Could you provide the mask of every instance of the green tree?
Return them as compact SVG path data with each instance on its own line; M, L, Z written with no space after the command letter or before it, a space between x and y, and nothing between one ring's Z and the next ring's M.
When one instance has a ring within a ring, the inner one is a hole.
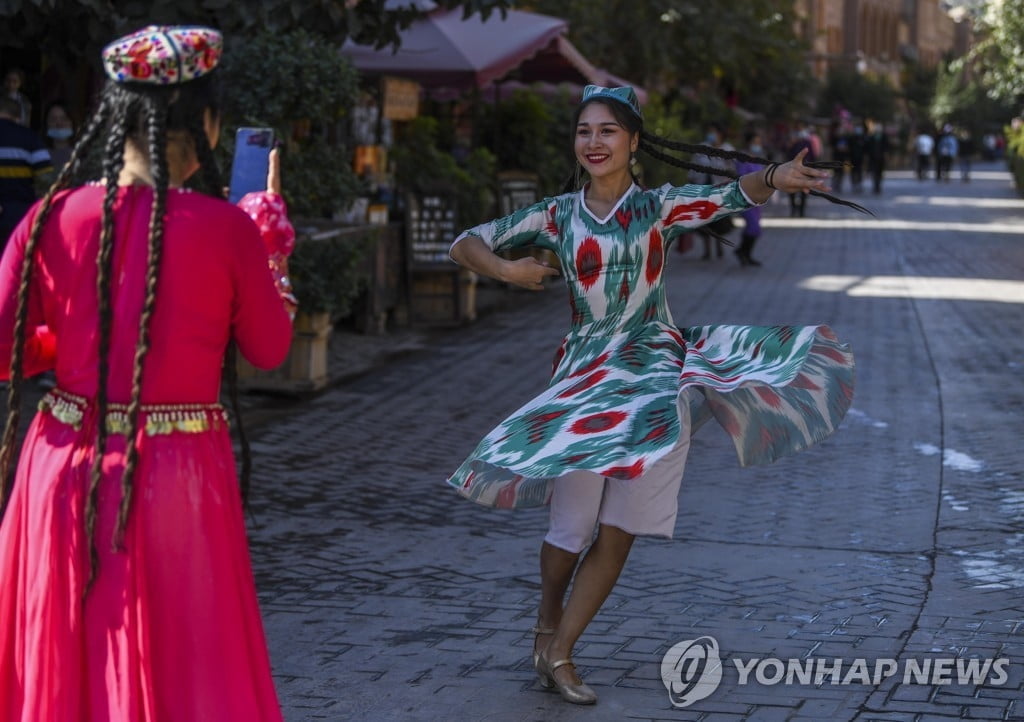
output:
M294 214L300 216L329 216L347 206L359 189L351 165L349 150L338 141L337 126L345 121L355 102L358 81L356 72L346 60L338 56L334 44L298 28L282 34L264 30L243 41L229 39L223 67L225 86L231 90L226 95L224 161L230 155L234 127L242 126L271 126L287 144L282 158L286 197Z
M1024 0L1001 0L997 2L989 2L978 26L978 31L983 37L969 56L972 63L980 74L981 82L992 98L1018 108L1024 100Z
M818 114L825 116L831 116L836 107L844 107L857 116L887 122L894 117L896 105L896 92L886 78L861 74L852 69L842 68L835 68L830 71L818 102Z
M482 144L495 154L498 168L502 170L521 170L537 174L542 194L551 195L559 193L573 169L572 133L570 127L570 118L575 106L567 96L543 97L531 90L519 90L507 99L487 107L482 120L480 133Z
M929 116L935 95L938 72L935 68L928 68L915 61L906 61L901 70L902 93L908 113L913 120L920 120Z
M666 97L670 102L690 88L702 94L734 95L741 106L769 115L787 115L802 109L807 92L812 86L807 74L805 58L806 47L793 33L794 19L792 5L771 0L747 0L741 3L714 3L713 11L706 2L695 0L536 0L524 4L537 11L568 19L570 40L595 64Z
M938 72L933 100L929 108L929 116L936 125L948 122L968 130L976 137L1008 122L1014 113L1009 104L990 95L982 84L978 75L966 59L958 59L946 64L941 65Z
M48 56L93 62L101 47L114 38L147 24L200 23L217 27L229 35L250 35L260 30L283 32L302 28L339 43L350 37L364 43L374 43L381 47L398 42L398 32L421 14L412 1L401 4L378 0L268 0L238 2L227 0L74 0L0 0L0 44L15 47L37 47ZM436 4L448 8L462 8L466 16L478 11L486 18L494 9L502 12L510 6L512 0L434 0Z

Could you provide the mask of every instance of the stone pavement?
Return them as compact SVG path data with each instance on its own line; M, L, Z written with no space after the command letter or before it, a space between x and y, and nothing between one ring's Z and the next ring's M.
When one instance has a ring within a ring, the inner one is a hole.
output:
M638 539L621 580L576 649L580 672L601 696L596 708L572 707L537 685L528 658L538 592L537 552L546 527L546 511L504 512L477 507L450 490L443 481L493 425L543 387L569 314L561 288L512 294L512 307L458 330L403 337L408 352L300 404L280 405L252 432L255 461L251 545L280 700L288 720L760 720L1024 720L1024 482L1020 465L1024 402L1024 206L1000 166L979 167L970 184L919 182L908 173L890 173L884 197L860 196L879 216L872 220L812 198L806 219L788 219L782 202L768 207L765 233L756 250L763 268L740 268L731 256L702 263L697 252L671 255L667 272L672 310L678 323L829 324L854 350L858 366L854 407L838 433L821 445L770 466L739 469L727 437L710 424L696 436L682 489L675 541ZM661 677L661 659L674 644L706 635L715 638L723 664L721 684L712 694L685 707L673 707ZM768 683L789 659L822 672L821 682ZM957 679L956 665L998 658L1010 660L974 681ZM738 667L769 659L743 683ZM891 658L899 671L872 677ZM926 663L939 673L913 676Z

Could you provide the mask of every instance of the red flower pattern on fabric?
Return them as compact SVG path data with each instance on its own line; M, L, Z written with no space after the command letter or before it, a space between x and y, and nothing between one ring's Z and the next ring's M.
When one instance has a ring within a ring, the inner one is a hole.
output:
M593 387L607 376L609 372L607 369L602 369L584 378L567 389L558 395L559 398L567 398Z
M652 228L650 235L650 240L646 268L646 277L648 284L652 285L657 281L660 276L664 261L664 246L661 234L657 228Z
M698 220L708 220L722 206L707 200L694 200L696 201L675 207L669 214L665 222L666 225L681 221Z
M588 236L581 244L576 255L576 265L580 282L587 291L596 283L603 266L600 243L593 237Z
M613 428L621 423L627 418L627 413L620 411L608 411L591 415L577 420L570 427L570 431L578 435L603 432Z

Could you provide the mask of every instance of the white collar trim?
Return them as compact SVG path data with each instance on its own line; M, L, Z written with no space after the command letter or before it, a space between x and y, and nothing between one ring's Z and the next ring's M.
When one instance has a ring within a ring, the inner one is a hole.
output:
M585 201L585 186L579 190L579 202L582 209L596 221L601 224L607 223L615 214L619 209L625 200L633 191L636 187L636 183L631 183L615 205L604 219L600 219L590 210Z

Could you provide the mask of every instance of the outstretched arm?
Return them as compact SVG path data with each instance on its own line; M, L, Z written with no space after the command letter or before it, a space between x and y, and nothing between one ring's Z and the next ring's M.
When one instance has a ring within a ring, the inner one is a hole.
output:
M557 270L529 256L514 261L505 259L494 253L480 237L471 234L463 237L452 247L450 254L452 259L460 265L475 272L503 282L510 283L531 290L544 290L543 282L547 277L559 275Z
M826 192L830 189L827 182L832 172L805 166L803 161L808 151L804 148L792 159L786 163L770 165L761 170L743 175L739 182L745 194L755 203L765 203L775 189L788 193L807 192L813 190Z

